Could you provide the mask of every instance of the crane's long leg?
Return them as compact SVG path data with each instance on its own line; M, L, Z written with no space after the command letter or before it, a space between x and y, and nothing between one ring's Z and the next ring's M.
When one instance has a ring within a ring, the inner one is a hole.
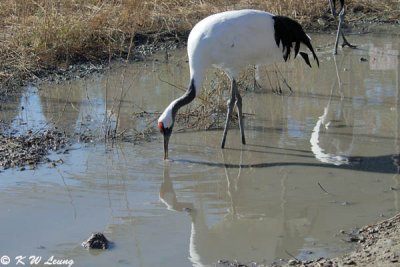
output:
M224 148L226 139L227 132L229 127L229 123L232 112L236 102L236 89L237 91L236 83L235 79L232 79L231 84L231 97L228 101L227 104L228 108L225 125L224 129L223 136L221 144L221 148Z
M335 44L333 54L335 54L336 56L337 52L338 44L340 35L342 36L343 40L342 48L343 47L347 45L351 48L356 48L356 46L349 43L345 37L343 32L342 29L342 25L344 20L345 12L345 8L343 7L340 12L339 15L339 22L338 27Z
M350 44L345 37L344 33L342 32L344 31L341 32L343 40L342 47L347 46L351 48L357 48L357 46L355 45Z
M239 122L239 126L241 134L242 144L245 144L245 138L243 122L242 104L242 98L235 82L234 87L235 85L236 101L236 105L238 113Z
M339 15L339 21L336 37L334 48L333 54L336 55L337 53L338 44L340 35L342 30L341 31L342 21L343 23L342 17L343 16ZM339 13L341 14L344 9L341 9L343 10Z
M337 1L329 0L330 7L331 11L333 17L336 17L336 7L335 2Z

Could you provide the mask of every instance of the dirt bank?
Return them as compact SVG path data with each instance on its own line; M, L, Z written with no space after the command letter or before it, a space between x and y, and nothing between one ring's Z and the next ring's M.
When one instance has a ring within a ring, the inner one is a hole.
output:
M349 242L356 242L359 244L356 250L344 255L330 259L321 258L314 261L301 261L294 259L289 260L288 263L282 264L275 264L271 266L305 266L309 267L330 266L362 266L366 267L369 266L373 267L378 266L384 267L395 266L400 266L400 213L392 218L370 225L364 227L349 234L347 240Z
M293 266L302 267L337 267L344 266L381 267L391 267L400 266L400 214L380 222L366 226L360 229L353 229L350 233L342 232L343 242L354 242L358 244L355 250L344 255L333 258L321 258L314 260L303 261L296 258L292 255L291 259L279 260L270 265L259 264L255 263L241 263L234 261L221 260L218 266L253 267L289 267Z

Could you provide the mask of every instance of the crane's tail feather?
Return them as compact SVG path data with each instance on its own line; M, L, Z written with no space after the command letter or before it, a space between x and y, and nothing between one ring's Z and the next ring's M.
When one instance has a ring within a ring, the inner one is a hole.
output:
M291 51L293 47L293 43L295 43L294 50L294 58L299 54L300 48L300 44L303 43L310 50L313 55L314 61L315 59L319 67L319 61L317 56L313 48L309 38L304 31L301 25L297 22L287 17L281 16L274 16L273 18L274 20L275 40L278 47L282 44L282 51L284 60L287 61L290 57ZM300 54L305 61L307 65L311 66L308 55L305 57L306 53L300 51Z

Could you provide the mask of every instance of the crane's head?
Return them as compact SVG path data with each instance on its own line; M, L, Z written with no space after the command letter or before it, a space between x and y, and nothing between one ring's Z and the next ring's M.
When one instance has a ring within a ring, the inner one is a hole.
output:
M168 159L168 147L169 139L171 135L175 120L175 117L179 109L183 106L189 103L194 99L196 95L196 91L193 78L189 87L185 94L171 102L170 104L164 111L161 115L158 120L158 127L160 131L164 137L164 160Z
M168 159L168 145L170 137L171 136L175 118L174 117L171 109L169 105L158 120L158 127L160 131L164 138L164 160Z

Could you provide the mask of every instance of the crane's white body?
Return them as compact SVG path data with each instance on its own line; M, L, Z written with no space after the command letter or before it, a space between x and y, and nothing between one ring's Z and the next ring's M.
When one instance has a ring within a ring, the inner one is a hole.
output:
M299 52L303 44L311 51L318 65L318 59L308 37L299 23L289 18L281 16L275 16L267 12L247 9L247 10L228 11L212 15L202 20L194 26L189 36L187 49L189 61L190 75L190 84L185 94L171 102L158 119L158 127L164 136L164 159L168 158L168 144L177 112L181 107L190 103L200 93L206 69L213 66L223 69L231 80L231 97L228 103L228 109L221 147L224 148L226 136L229 126L229 122L234 106L237 107L242 140L242 144L245 144L242 116L242 99L238 90L236 80L238 73L248 65L263 65L286 61L294 50L294 58L299 53L311 68L307 53Z
M239 10L237 11L228 11L212 15L199 22L192 30L189 36L187 50L188 54L191 77L195 81L196 95L198 95L201 89L204 72L208 67L213 66L223 69L231 79L237 76L239 71L249 65L264 65L276 62L283 62L282 49L277 46L274 37L274 28L273 15L267 12L255 10Z

